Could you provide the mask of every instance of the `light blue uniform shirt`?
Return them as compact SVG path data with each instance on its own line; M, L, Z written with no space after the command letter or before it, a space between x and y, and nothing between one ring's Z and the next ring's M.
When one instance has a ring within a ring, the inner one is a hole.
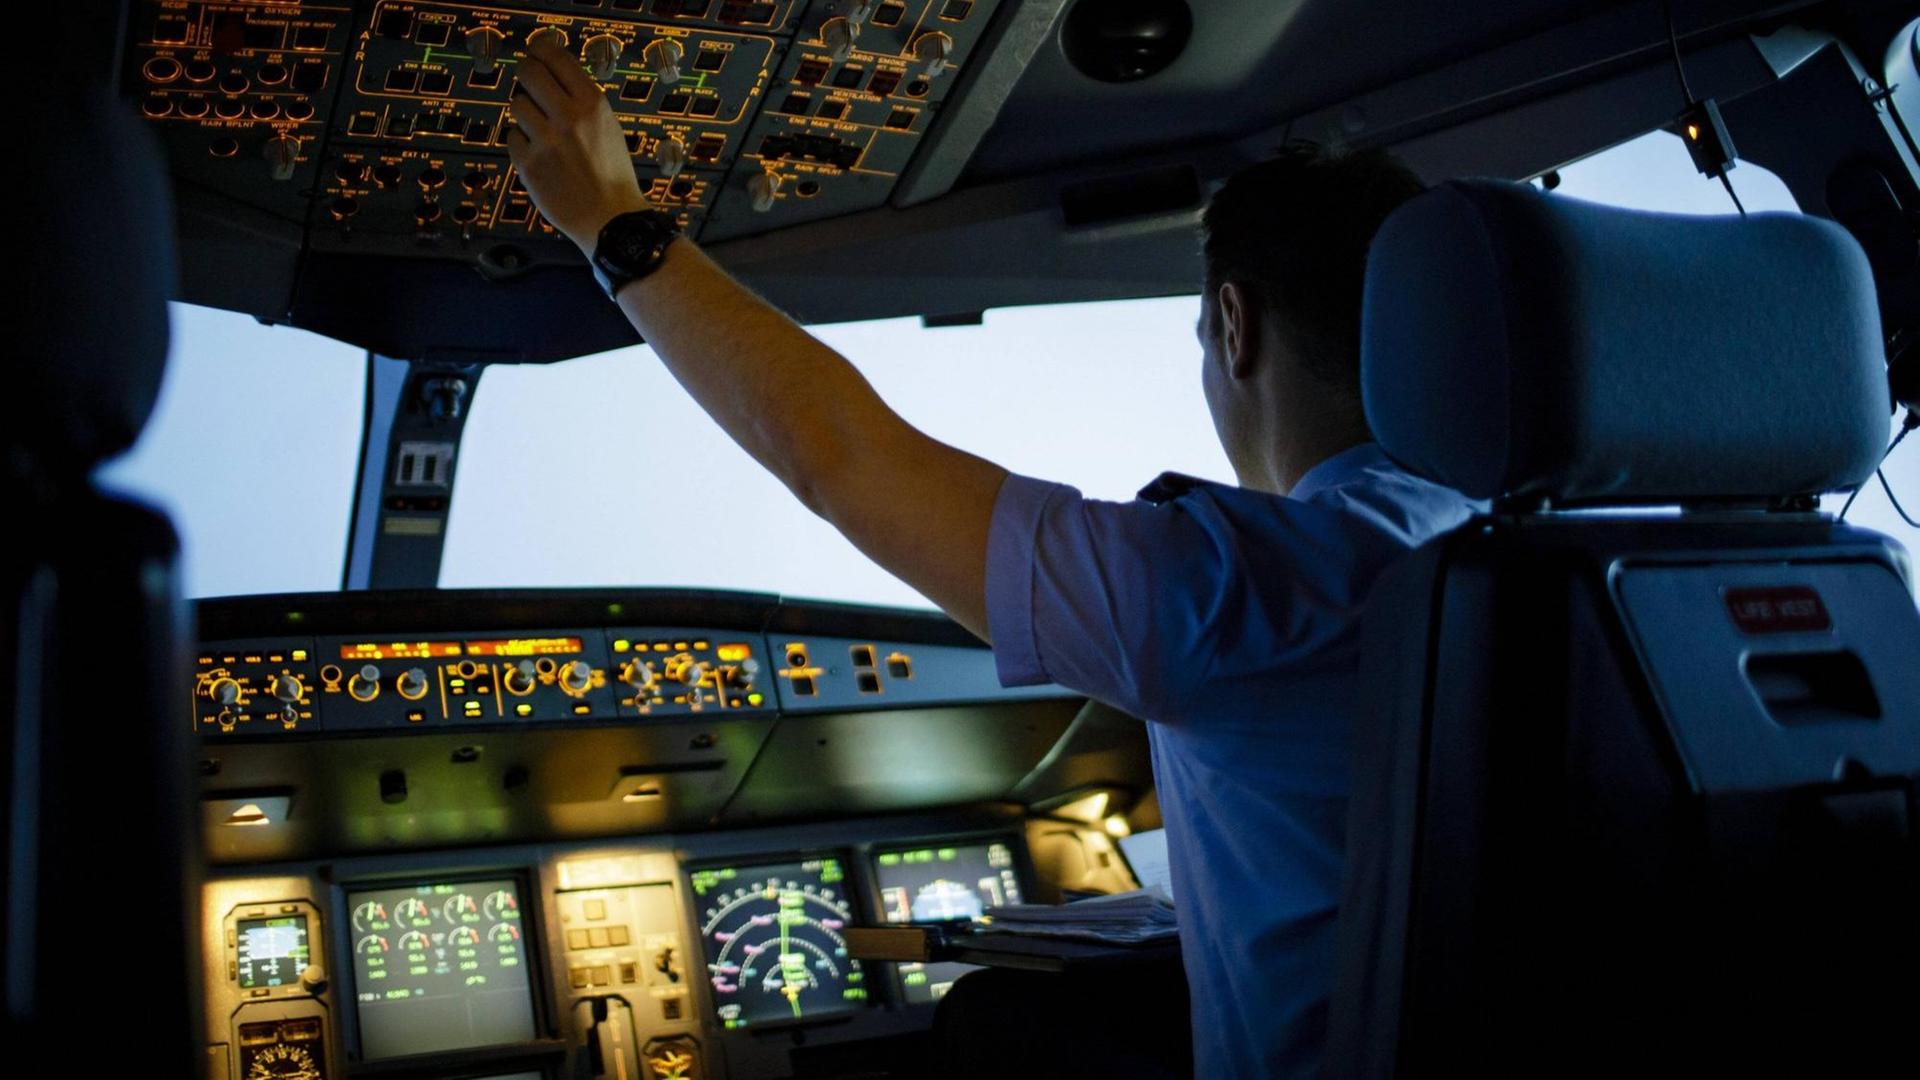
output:
M1190 986L1197 1077L1303 1076L1315 1070L1323 1041L1343 855L1352 718L1358 691L1358 622L1362 603L1381 572L1411 548L1466 521L1477 506L1455 492L1403 472L1370 442L1341 452L1308 471L1288 498L1168 476L1189 489L1161 503L1091 501L1070 487L1010 475L998 495L990 530L986 588L989 626L1000 678L1008 686L1053 681L1148 721L1155 776L1168 838L1184 963Z

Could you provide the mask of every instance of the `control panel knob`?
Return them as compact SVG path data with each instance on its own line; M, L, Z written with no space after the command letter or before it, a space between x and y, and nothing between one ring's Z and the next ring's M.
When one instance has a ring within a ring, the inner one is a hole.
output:
M501 31L491 26L479 26L468 31L465 38L466 48L473 61L473 72L484 75L494 72L498 55L505 36Z
M300 972L300 981L302 986L308 993L316 995L324 992L328 985L328 980L324 969L318 965L309 965Z
M506 689L513 694L523 696L531 692L536 684L536 668L533 661L523 659L507 670L504 680Z
M686 144L678 137L670 136L661 140L654 156L655 162L661 174L670 180L679 174L687 164L688 154Z
M953 47L953 40L945 33L933 32L924 34L915 40L912 47L913 55L919 67L919 73L922 78L932 79L937 77L947 70Z
M419 668L409 668L398 677L395 687L401 695L410 700L416 700L424 696L428 688L428 680L425 672Z
M680 671L680 679L687 686L697 686L703 683L709 675L711 669L709 664L703 661L699 661L688 665Z
M854 24L844 17L835 17L827 20L820 26L820 38L834 63L843 62L851 56L858 31Z
M540 43L547 42L557 47L564 48L568 42L567 33L556 26L542 26L535 29L528 34L527 39L529 46Z
M263 145L262 154L268 164L271 177L275 180L282 181L291 179L296 168L300 145L300 139L292 136L281 134L268 139Z
M655 74L661 84L671 86L677 83L680 77L679 65L685 51L678 41L670 38L656 38L645 46L642 59L645 68Z
M650 688L657 680L657 673L651 664L635 658L624 666L621 675L622 681L643 690Z
M845 18L853 29L856 35L871 17L881 0L855 0L846 14Z
M356 700L364 702L373 700L379 693L381 674L380 670L376 665L366 664L350 678L347 685L347 693Z
M736 687L743 689L751 687L759 670L759 663L751 658L742 661L730 671L729 682Z
M591 686L593 671L590 665L584 661L571 661L561 669L559 677L562 688L570 694L577 695L583 693Z
M584 45L583 56L593 78L599 81L607 81L613 77L617 63L624 48L624 43L618 38L611 35L602 34L589 38Z
M209 690L209 696L218 704L224 706L231 706L237 704L240 696L240 687L237 681L230 678L221 678L214 681Z
M767 212L773 207L780 184L780 178L775 174L765 171L749 176L747 183L752 209L758 212Z
M297 676L284 673L275 677L272 682L272 692L275 698L283 702L297 702L305 695L305 688Z

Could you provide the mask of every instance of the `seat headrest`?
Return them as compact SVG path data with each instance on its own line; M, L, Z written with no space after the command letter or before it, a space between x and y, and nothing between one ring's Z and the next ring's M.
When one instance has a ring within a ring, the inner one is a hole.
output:
M102 87L84 87L21 114L21 155L35 164L21 177L26 189L15 197L32 212L20 215L18 306L10 320L9 450L50 473L80 476L101 460L130 446L147 420L158 394L168 346L167 299L174 283L173 226L166 177L150 132Z
M1866 258L1849 235L1831 222L1788 214L1698 217L1619 210L1496 180L1446 183L1409 201L1385 221L1370 250L1365 287L1361 373L1365 410L1378 442L1401 465L1476 498L1515 497L1578 504L1767 499L1832 490L1868 479L1882 454L1890 409L1874 290Z

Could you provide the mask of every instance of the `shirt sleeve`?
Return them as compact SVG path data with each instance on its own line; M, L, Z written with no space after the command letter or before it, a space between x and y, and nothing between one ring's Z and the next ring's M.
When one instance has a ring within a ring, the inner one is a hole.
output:
M1000 679L1009 687L1052 681L1140 716L1173 720L1187 681L1205 673L1197 658L1206 651L1223 591L1228 589L1238 561L1220 547L1218 534L1179 504L1117 503L1088 499L1071 487L1010 474L998 495L989 532L986 590L988 624Z

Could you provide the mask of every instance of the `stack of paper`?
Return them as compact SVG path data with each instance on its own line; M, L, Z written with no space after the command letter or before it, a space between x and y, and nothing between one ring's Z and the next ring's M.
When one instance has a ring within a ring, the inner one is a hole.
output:
M1017 933L1022 935L1074 938L1122 944L1156 941L1177 935L1173 902L1163 888L1151 887L1128 892L1089 898L1062 905L1021 904L986 908L982 931Z

